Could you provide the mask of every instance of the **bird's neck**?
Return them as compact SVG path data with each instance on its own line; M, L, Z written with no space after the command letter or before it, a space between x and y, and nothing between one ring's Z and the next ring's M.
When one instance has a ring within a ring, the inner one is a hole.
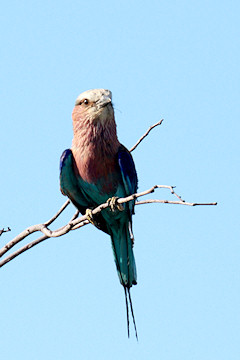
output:
M120 144L117 137L116 124L113 117L113 119L103 124L99 121L95 123L86 120L81 122L73 122L73 126L74 136L72 144L72 150L75 161L77 171L83 179L89 182L93 182L100 177L105 177L114 170L115 162L115 158Z
M95 155L99 154L102 156L106 155L107 156L115 155L117 151L120 144L117 137L116 124L113 116L113 118L104 123L100 121L93 122L93 121L84 120L76 122L73 122L73 129L74 135L72 145L72 149L82 154L87 153L90 151L95 153Z

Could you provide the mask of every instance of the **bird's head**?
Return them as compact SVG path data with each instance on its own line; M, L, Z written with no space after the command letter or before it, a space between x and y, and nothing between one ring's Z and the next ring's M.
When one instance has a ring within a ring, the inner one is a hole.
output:
M84 120L94 124L99 123L103 124L114 119L114 111L112 105L112 95L111 91L103 89L95 89L93 90L88 90L82 93L78 96L76 100L74 109L72 114L73 122L78 122Z

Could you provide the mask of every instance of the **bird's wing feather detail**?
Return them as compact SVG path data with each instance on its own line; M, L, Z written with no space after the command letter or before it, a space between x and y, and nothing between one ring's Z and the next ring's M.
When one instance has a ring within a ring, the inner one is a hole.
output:
M77 178L73 169L73 155L71 150L67 148L63 153L60 160L60 186L61 192L65 195L67 195L72 202L78 209L82 214L85 214L87 208L93 208L98 205L91 198L91 189L84 189L83 185L85 182L79 177ZM106 222L101 213L96 214L94 218L96 227L109 234L109 232L106 226Z
M78 185L78 181L75 174L73 170L73 157L72 152L69 148L63 152L63 153L60 160L60 187L63 194L68 196L70 199L78 209L82 212L89 206L89 202L87 200L85 195L82 191L82 190Z
M121 145L118 151L118 162L121 172L123 182L126 193L126 197L137 192L138 182L138 180L136 170L133 159L129 151L122 145ZM135 201L129 203L131 214L134 213L134 205Z
M134 194L137 190L137 186L138 182L137 175L133 159L129 151L122 145L121 145L118 152L118 161L120 168L124 185L127 195Z

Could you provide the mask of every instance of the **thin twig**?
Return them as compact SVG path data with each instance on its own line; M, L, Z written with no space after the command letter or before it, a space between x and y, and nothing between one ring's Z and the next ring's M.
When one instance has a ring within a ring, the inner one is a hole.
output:
M160 120L160 121L153 125L149 127L149 128L146 132L137 142L129 151L131 152L135 150L137 146L141 143L144 138L149 134L151 130L157 126L161 125L163 121L163 119Z
M70 202L69 198L62 206L54 216L49 220L45 222L46 227L47 226L49 225L57 219L57 218L65 209L70 203Z
M147 199L149 200L145 200L136 202L136 205L148 204L153 203L158 203L171 204L182 205L193 206L197 206L204 205L205 206L217 205L217 202L211 203L191 203L183 201L175 201L165 200L151 199Z
M4 228L0 230L0 236L4 233L11 231L10 227L6 228L8 229L4 229Z
M59 217L59 216L70 203L70 200L67 200L53 217L44 223L42 224L37 224L29 227L19 234L13 239L6 244L4 245L2 249L0 249L0 257L1 257L14 246L28 236L37 231L41 231L44 233L43 229L49 225L55 220ZM77 210L70 222L75 219L76 219L79 213ZM49 237L48 234L47 237Z
M4 266L6 264L13 259L21 254L26 251L43 241L49 238L46 236L42 236L37 239L25 245L14 252L1 261L0 262L0 267Z

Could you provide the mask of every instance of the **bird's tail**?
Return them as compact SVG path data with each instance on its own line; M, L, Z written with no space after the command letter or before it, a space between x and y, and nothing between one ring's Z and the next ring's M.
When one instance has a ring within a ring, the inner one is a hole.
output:
M117 268L118 273L120 282L124 288L126 307L127 314L127 318L128 338L129 336L129 308L128 304L130 304L130 308L133 320L135 330L136 338L138 338L135 320L132 303L130 291L130 287L137 284L137 279L136 266L133 251L133 240L132 235L131 228L130 224L126 223L122 226L124 227L112 228L114 229L111 234L112 245L115 263Z
M125 287L129 288L133 285L137 284L136 266L133 251L133 240L130 234L130 228L128 223L124 223L123 226L116 227L112 226L111 231L111 236L114 258L118 273L120 282Z

